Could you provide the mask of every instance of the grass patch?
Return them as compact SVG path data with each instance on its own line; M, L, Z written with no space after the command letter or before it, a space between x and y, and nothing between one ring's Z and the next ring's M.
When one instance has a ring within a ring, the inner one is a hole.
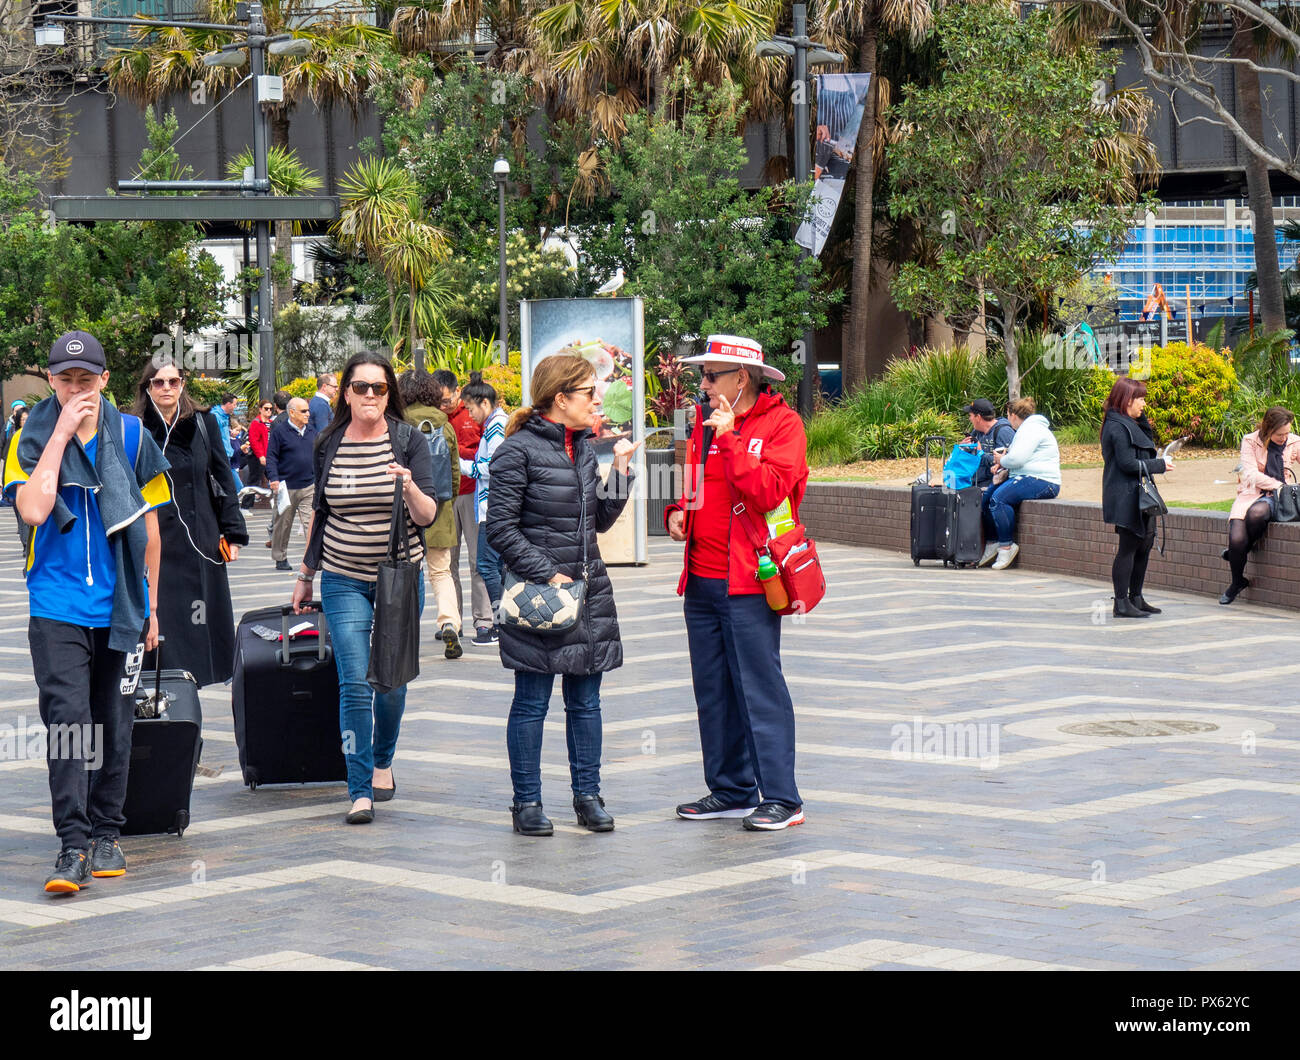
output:
M1065 463L1061 464L1061 470L1071 470L1094 469L1103 467L1102 462L1088 462L1084 463Z
M1233 504L1233 500L1223 500L1219 501L1195 503L1191 502L1169 501L1167 503L1170 508L1188 508L1229 512Z

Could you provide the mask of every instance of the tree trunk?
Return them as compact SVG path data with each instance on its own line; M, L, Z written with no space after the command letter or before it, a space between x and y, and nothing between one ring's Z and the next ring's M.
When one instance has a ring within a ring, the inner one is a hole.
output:
M292 247L292 221L276 221L273 226L275 241L274 255L284 263L278 271L286 278L282 281L273 280L273 306L276 313L282 312L293 300ZM289 119L279 108L272 112L270 123L270 145L284 149L288 149Z
M407 348L407 353L411 360L414 372L418 376L424 374L425 369L424 358L417 355L415 319L416 313L416 290L414 282L408 285L409 302Z
M1266 334L1286 327L1281 276L1277 248L1272 196L1266 164L1250 152L1242 149L1243 162L1247 180L1248 197L1253 220L1255 265L1262 325ZM1237 84L1240 121L1247 134L1260 143L1264 142L1263 120L1259 73L1243 65L1234 67ZM1231 48L1233 58L1259 62L1258 48L1253 37L1254 24L1239 12L1234 12L1234 32Z
M855 150L855 208L851 283L849 340L843 355L843 385L846 396L866 383L867 352L873 223L873 188L875 175L872 145L874 136L876 87L874 81L876 65L877 33L875 18L869 6L862 34L858 37L859 72L873 74L872 82L867 93Z
M1003 343L1008 385L1008 401L1015 401L1021 396L1021 376L1015 334L1017 307L1015 303L1003 295L999 295L999 304L1006 307L1003 312Z

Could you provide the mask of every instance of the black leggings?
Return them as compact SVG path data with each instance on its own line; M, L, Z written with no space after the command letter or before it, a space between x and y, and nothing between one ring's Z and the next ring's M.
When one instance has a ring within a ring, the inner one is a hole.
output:
M1116 601L1141 594L1148 564L1149 556L1155 540L1154 526L1147 535L1139 535L1123 528L1117 528L1118 550L1112 568L1112 581Z
M1244 518L1229 520L1228 547L1228 560L1231 568L1233 583L1238 584L1244 582L1244 571L1249 552L1266 533L1271 516L1271 507L1268 499L1259 499L1248 508Z

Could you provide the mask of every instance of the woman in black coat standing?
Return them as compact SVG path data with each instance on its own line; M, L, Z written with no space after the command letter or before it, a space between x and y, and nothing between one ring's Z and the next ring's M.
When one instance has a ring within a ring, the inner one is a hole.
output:
M199 686L223 682L232 676L235 642L235 626L225 562L237 560L240 549L249 539L237 498L238 487L222 442L221 428L211 413L196 406L184 389L184 378L174 363L164 360L148 364L140 380L134 409L167 457L173 502L157 510L166 573L158 593L159 630L166 640L162 661L165 667L189 670ZM146 659L145 669L154 666L153 659Z
M1105 403L1101 437L1103 464L1102 504L1104 521L1114 525L1118 538L1118 549L1112 568L1115 617L1144 618L1161 611L1144 600L1142 591L1150 553L1155 537L1155 519L1143 515L1139 508L1138 493L1142 470L1150 475L1161 474L1173 468L1172 458L1159 458L1150 423L1144 413L1147 389L1145 382L1122 376L1116 380Z
M612 589L595 537L612 526L630 498L630 460L635 446L623 439L617 443L608 483L601 485L596 456L589 442L597 379L590 363L575 355L553 355L537 364L529 384L534 405L515 411L491 463L486 532L489 544L500 554L504 569L525 582L563 584L585 577L588 589L576 625L562 633L543 634L504 624L499 627L502 665L515 671L515 691L506 731L514 798L511 810L515 832L536 836L554 834L542 807L540 761L543 727L556 674L561 675L574 808L579 824L597 833L614 829L614 819L605 811L599 785L602 733L599 694L603 673L622 665L622 653Z

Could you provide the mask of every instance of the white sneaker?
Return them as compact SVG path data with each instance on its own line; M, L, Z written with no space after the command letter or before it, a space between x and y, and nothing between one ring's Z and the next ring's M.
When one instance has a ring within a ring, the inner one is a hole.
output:
M1003 549L998 547L998 554L996 559L992 566L993 570L1000 570L1010 566L1018 554L1019 550L1018 544L1012 543L1009 548Z
M997 542L991 542L986 545L983 553L976 567L982 567L987 565L993 561L997 554L999 546Z

